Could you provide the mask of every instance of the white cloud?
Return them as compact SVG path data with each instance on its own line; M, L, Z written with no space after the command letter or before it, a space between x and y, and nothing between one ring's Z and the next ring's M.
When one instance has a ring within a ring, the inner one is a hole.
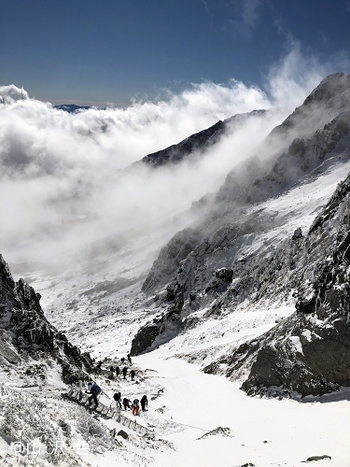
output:
M261 0L245 0L242 4L242 18L244 26L249 30L252 30L256 25L258 21L259 16L258 13L258 9L261 3Z
M13 85L4 86L0 86L0 104L10 104L14 102L20 100L27 99L29 98L27 93L23 88L19 88L12 84Z
M133 163L148 154L176 143L193 134L235 114L273 106L286 107L284 115L298 105L321 79L325 67L320 67L317 61L302 56L300 48L296 47L271 70L267 87L270 98L260 89L233 80L226 85L207 82L192 86L179 95L169 95L168 99L157 102L137 102L125 109L90 110L74 114L55 109L49 104L29 98L26 92L13 86L0 87L3 103L0 107L0 216L2 224L0 239L4 256L9 261L40 258L44 261L47 253L63 257L68 251L83 250L86 245L104 236L143 229L150 232L155 225L167 225L170 234L183 226L170 220L208 192L217 190L231 168L255 151L258 144L281 119L281 115L249 124L228 137L194 164L182 164L174 168L151 171L146 168L127 168Z
M322 62L317 56L303 53L301 43L290 39L287 47L288 51L283 57L272 66L266 80L266 89L272 103L293 109L296 101L301 104L304 97L314 89L325 76L332 73L341 71L346 73L350 73L350 62L348 53L344 51L334 55L332 59L326 62Z
M229 4L232 10L231 13L231 18L230 22L232 23L234 31L239 32L243 38L250 38L252 35L259 21L260 17L260 12L259 10L262 4L262 0L232 0Z

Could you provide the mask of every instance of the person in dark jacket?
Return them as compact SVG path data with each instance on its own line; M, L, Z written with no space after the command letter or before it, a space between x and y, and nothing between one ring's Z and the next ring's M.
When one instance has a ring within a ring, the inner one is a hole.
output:
M148 400L146 395L144 395L141 399L140 401L141 405L142 411L146 411L148 406Z
M135 373L136 375L135 370L132 369L130 372L131 381L134 381L135 375Z
M125 365L125 368L124 366L122 370L123 378L126 379L126 377L128 369Z
M104 362L100 361L97 364L95 369L96 373L100 374L102 369L102 363Z
M130 410L130 406L131 400L130 400L126 398L124 398L123 401L124 410L127 410L129 408Z
M117 408L122 408L121 401L121 392L118 392L114 393L113 397L116 403Z
M94 383L91 384L91 386L89 382L88 388L89 388L90 396L88 399L88 404L90 408L91 406L92 401L94 402L95 406L96 409L98 405L98 401L97 396L100 394L101 390L99 386Z

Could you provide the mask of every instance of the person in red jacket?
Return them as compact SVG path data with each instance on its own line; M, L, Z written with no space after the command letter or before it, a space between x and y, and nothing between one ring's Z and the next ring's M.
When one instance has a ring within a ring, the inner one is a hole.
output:
M134 415L138 415L139 413L139 401L138 399L134 399L132 406L132 414Z

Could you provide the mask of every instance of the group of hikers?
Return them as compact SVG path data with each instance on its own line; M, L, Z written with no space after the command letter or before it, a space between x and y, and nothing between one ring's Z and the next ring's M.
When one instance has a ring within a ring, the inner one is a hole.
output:
M122 401L121 393L119 392L115 392L117 393L114 393L113 397L116 403L117 408L122 409L122 405L125 411L126 410L131 409L133 415L139 415L140 407L140 403L142 411L146 411L148 406L148 400L146 395L143 395L143 396L140 401L136 398L135 398L132 403L131 400L126 397L124 397Z
M118 378L121 374L123 377L125 380L129 371L131 381L134 381L136 374L135 370L131 368L130 373L126 361L125 357L121 357L120 361L122 365L122 369L121 370L119 366L112 366L109 368L110 378L113 379L115 375ZM99 361L95 367L95 371L99 374L101 373L102 369L103 361ZM131 356L129 353L127 356L127 361L130 366L132 365L132 361Z
M125 396L122 401L121 392L114 392L113 398L116 404L117 409L122 409L122 405L124 408L124 410L129 410L130 408L133 415L139 415L140 409L141 404L141 411L146 411L148 406L148 399L145 394L140 400L136 398L132 401ZM93 382L89 382L87 391L90 395L88 399L88 405L90 409L93 402L96 409L99 403L98 397L102 392L101 388L97 384Z
M124 366L121 371L120 368L118 366L114 367L110 367L111 376L115 374L116 377L119 377L121 373L125 380L128 373L128 367ZM134 381L136 374L135 370L133 369L130 370L130 375L131 381Z
M133 415L139 415L141 405L141 411L146 411L148 406L148 400L145 394L140 400L136 398L132 401L125 396L122 400L121 392L114 392L113 398L116 404L117 409L118 409L131 410ZM116 375L117 379L121 374L125 381L129 372L131 381L135 381L136 371L132 368L128 368L127 364L132 365L132 362L130 354L127 355L127 362L123 356L120 360L123 366L121 370L119 366L111 366L109 370L112 376ZM101 388L94 382L89 382L88 387L86 392L90 394L88 401L88 405L90 408L93 402L96 408L98 405L98 397L102 392ZM97 372L101 373L103 361L99 361L96 367Z

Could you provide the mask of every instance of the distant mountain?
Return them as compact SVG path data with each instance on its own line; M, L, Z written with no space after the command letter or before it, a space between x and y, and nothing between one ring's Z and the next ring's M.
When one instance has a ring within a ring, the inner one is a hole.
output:
M59 110L63 110L69 113L75 113L79 111L87 110L93 107L89 106L82 106L74 104L59 104L53 106L54 108Z
M219 121L212 126L193 135L178 143L167 148L148 155L144 157L139 161L136 164L142 163L156 168L166 165L176 164L191 156L192 157L200 152L204 153L211 147L219 142L220 138L228 131L233 131L236 127L245 122L250 118L258 118L264 116L267 111L262 109L242 114L237 114L223 121Z

